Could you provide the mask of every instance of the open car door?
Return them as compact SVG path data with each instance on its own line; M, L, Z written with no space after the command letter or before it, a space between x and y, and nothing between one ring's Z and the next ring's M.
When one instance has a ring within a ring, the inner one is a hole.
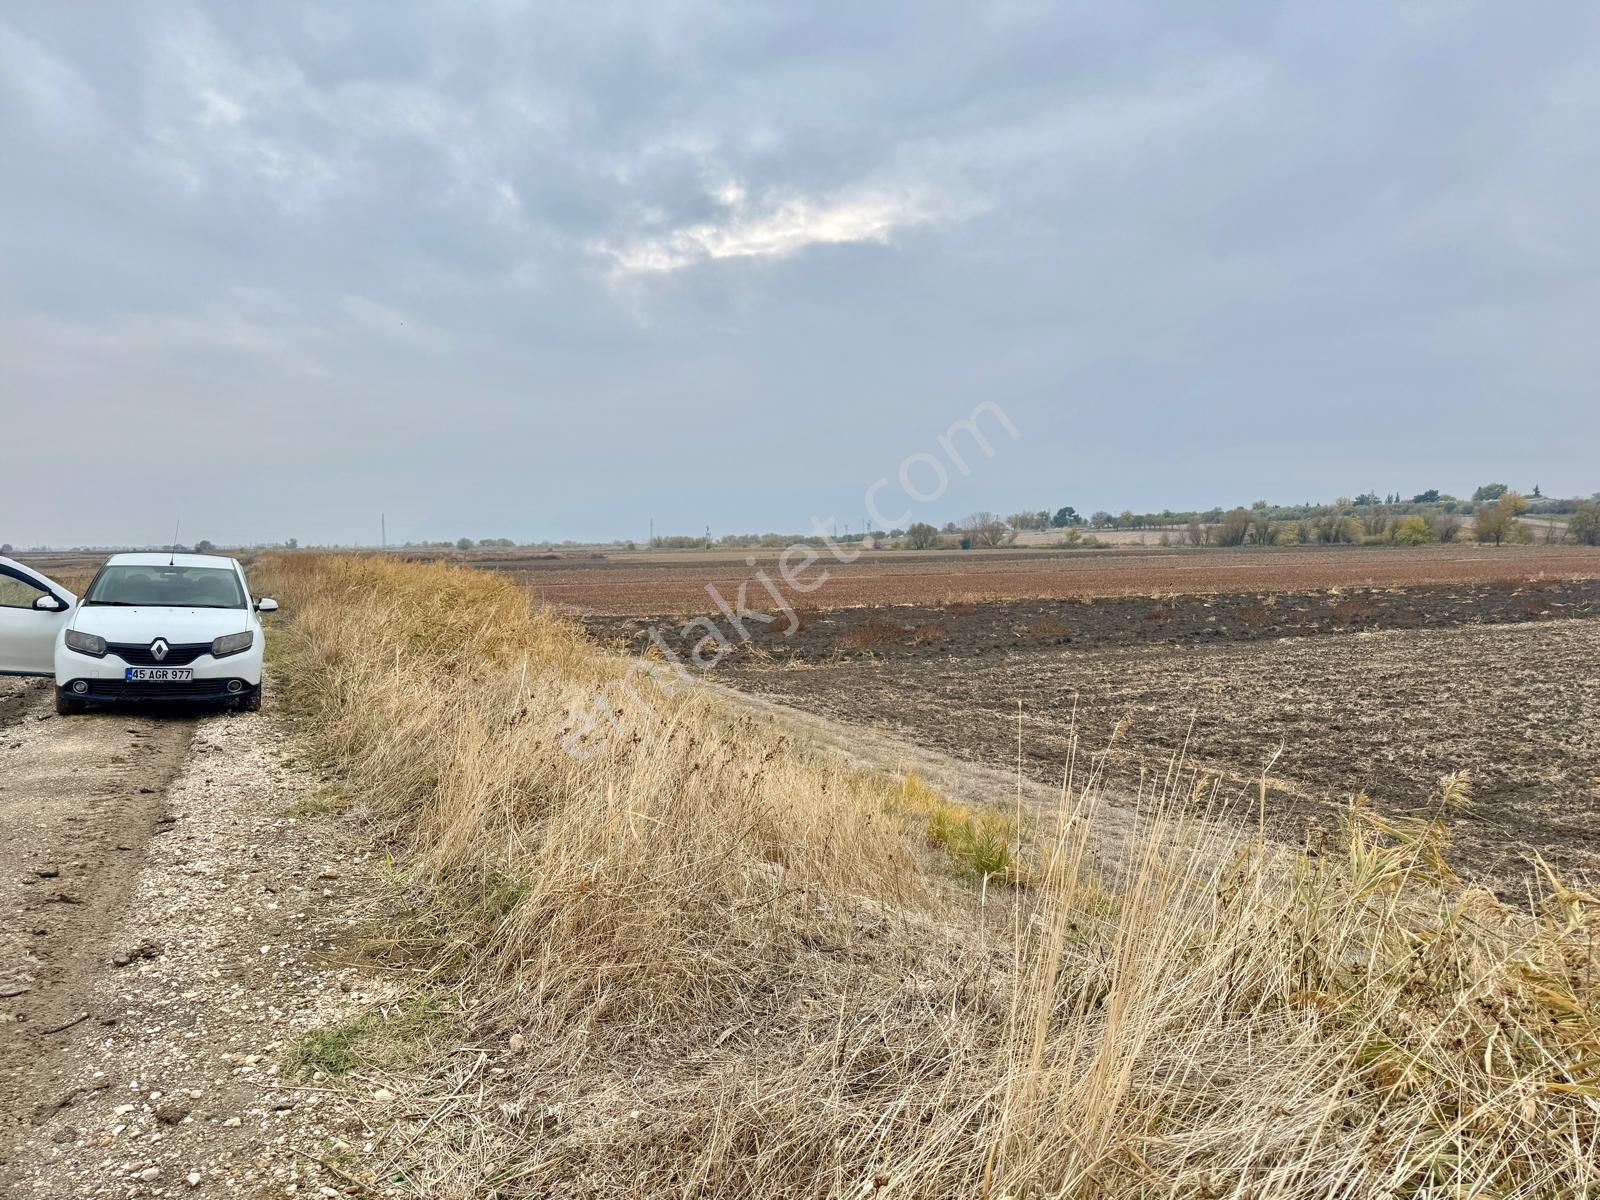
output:
M8 558L0 557L0 675L54 675L54 649L58 634L71 617L77 599L73 594L46 577Z

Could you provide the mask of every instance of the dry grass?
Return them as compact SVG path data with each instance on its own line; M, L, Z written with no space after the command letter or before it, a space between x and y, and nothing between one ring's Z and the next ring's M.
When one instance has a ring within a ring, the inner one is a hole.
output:
M835 640L835 650L846 653L867 652L898 644L906 637L906 630L899 626L876 618L871 618L862 624L850 629Z
M406 838L437 980L462 990L485 1039L521 1031L529 1047L490 1097L447 1064L435 1093L454 1098L407 1174L420 1194L440 1196L1578 1197L1600 1190L1600 903L1544 875L1519 909L1457 884L1446 865L1448 815L1468 802L1464 779L1450 778L1420 815L1401 821L1352 804L1341 843L1316 857L1275 853L1257 841L1179 818L1196 787L1180 763L1145 787L1137 851L1102 862L1096 834L1105 800L1096 768L1073 764L1059 802L1024 848L1005 840L1027 887L966 885L925 848L981 816L949 810L919 782L875 779L797 754L772 727L740 720L689 689L618 713L618 733L591 758L573 759L558 746L562 714L626 667L589 647L574 628L535 611L509 581L456 568L301 555L269 564L294 625L283 651L288 686L349 778Z

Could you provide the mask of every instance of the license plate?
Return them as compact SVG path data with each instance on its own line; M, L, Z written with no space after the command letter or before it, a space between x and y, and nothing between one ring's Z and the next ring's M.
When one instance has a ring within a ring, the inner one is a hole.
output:
M125 672L125 682L166 682L193 681L193 668L139 667L126 667Z

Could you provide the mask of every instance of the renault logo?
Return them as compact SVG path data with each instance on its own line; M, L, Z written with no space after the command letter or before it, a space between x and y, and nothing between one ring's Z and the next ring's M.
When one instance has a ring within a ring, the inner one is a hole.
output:
M170 649L169 644L164 638L157 638L150 644L150 651L154 659L158 662L164 661Z

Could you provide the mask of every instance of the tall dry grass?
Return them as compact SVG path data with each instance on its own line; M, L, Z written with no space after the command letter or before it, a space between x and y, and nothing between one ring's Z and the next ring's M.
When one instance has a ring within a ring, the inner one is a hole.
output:
M1444 1197L1576 1197L1600 1192L1600 902L1542 873L1517 907L1459 883L1448 869L1448 819L1471 799L1459 777L1403 820L1354 802L1340 842L1314 855L1272 851L1249 822L1221 823L1178 762L1141 788L1138 849L1107 860L1097 836L1109 796L1095 756L1072 766L1056 812L1032 814L1027 844L1006 846L1008 886L970 882L936 850L938 799L806 756L776 733L688 690L618 714L622 734L581 762L557 744L563 713L624 669L497 575L360 558L291 556L265 564L293 622L278 638L283 682L349 780L413 851L401 864L427 897L415 930L438 979L459 988L486 1034L525 1033L503 1108L435 1126L429 1154L407 1171L427 1195Z

